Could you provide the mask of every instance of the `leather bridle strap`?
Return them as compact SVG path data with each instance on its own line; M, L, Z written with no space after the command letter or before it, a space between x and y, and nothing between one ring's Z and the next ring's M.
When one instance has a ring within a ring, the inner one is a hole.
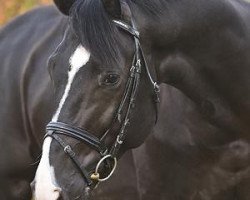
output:
M144 52L142 48L139 40L140 38L140 34L138 30L136 28L135 24L131 18L131 22L132 26L122 21L117 20L113 20L116 26L120 28L126 32L131 34L134 38L135 42L135 62L140 62L141 65L143 61L146 71L147 75L153 87L154 93L154 100L156 104L156 118L155 123L157 122L158 118L158 114L160 99L160 88L157 82L153 79L151 74L145 57ZM134 64L134 61L133 62Z
M63 149L64 151L70 158L73 162L76 167L86 182L88 186L91 186L93 182L92 181L90 178L89 174L85 168L83 166L82 168L80 163L75 156L76 155L74 151L72 150L71 146L67 144L56 134L54 133L57 131L53 130L48 130L45 136L46 137L50 137L54 139Z
M135 37L139 39L140 33L133 27L121 21L117 20L113 20L113 21L116 25L117 26L128 32Z
M138 30L137 30L132 20L131 24L132 22L132 26L129 25L121 21L117 20L113 20L113 21L116 25L117 26L122 29L129 33L134 37L136 46L137 46L136 53L137 54L141 53L142 59L145 65L146 71L148 76L150 80L150 81L154 87L159 87L156 81L154 81L149 70L149 68L145 58L144 51L143 51L139 40L140 38L140 34ZM139 55L137 55L137 56L140 61L139 56Z
M46 130L49 131L56 131L57 134L59 134L71 137L84 143L93 149L100 153L105 152L106 150L104 145L98 138L84 130L80 128L76 127L60 122L51 122L47 125Z
M128 80L124 96L118 109L118 119L121 123L121 113L125 104L125 103L128 98L128 104L127 111L123 120L123 121L119 134L118 134L115 142L110 151L110 155L114 156L112 157L117 157L119 151L126 137L127 132L126 128L127 128L130 122L130 116L132 111L135 106L136 95L137 95L140 82L140 79L142 67L142 60L144 63L144 65L146 69L146 72L153 86L156 97L156 99L155 99L158 104L159 100L159 87L157 83L153 81L153 79L151 75L147 64L140 44L139 39L139 33L136 28L132 21L132 26L131 26L120 21L114 20L113 22L120 28L129 33L134 37L135 43L135 53L131 69L130 70L130 76Z

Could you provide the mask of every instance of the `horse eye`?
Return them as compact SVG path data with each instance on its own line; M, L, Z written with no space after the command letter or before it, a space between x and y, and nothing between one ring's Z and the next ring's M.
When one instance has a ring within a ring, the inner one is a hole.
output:
M119 75L115 74L109 74L105 76L103 83L106 85L113 85L117 83L118 83L119 79Z

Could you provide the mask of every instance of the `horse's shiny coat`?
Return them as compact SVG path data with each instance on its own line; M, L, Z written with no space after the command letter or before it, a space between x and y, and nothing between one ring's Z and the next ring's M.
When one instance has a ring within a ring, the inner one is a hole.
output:
M250 21L249 4L238 0L220 0L168 1L160 0L150 1L144 0L142 4L146 2L148 6L140 8L139 4L131 4L132 14L141 33L143 47L147 53L146 58L162 85L162 91L159 118L154 130L154 134L138 149L127 155L126 160L122 160L119 176L115 176L108 185L101 185L94 198L150 200L154 199L187 200L248 200L250 196L249 190L250 184L249 177L250 159L249 118L250 114L249 101L249 89ZM29 199L31 195L29 184L35 175L35 168L28 165L34 162L39 153L46 123L51 119L60 99L54 104L51 97L53 97L52 84L46 70L46 60L59 43L68 21L50 8L44 8L28 14L16 20L3 29L0 34L1 65L0 84L3 94L0 99L1 124L0 128L2 149L0 167L0 194L2 199L12 200ZM84 187L84 182L79 177L62 153L56 153L57 145L52 143L51 148L52 154L51 163L55 170L55 177L61 189L63 197L84 198L78 187ZM95 133L99 133L107 127L107 121L100 123L100 118L90 122L83 111L86 106L86 100L76 101L82 96L86 97L93 88L83 86L83 91L74 92L75 95L68 94L76 104L82 102L76 111L73 104L67 101L60 115L61 119L70 119L80 126L85 125ZM58 73L60 77L55 84L64 86L57 95L61 98L67 82L68 66L64 65L78 44L68 33L66 42L56 53L57 55L68 54L67 58L62 57L56 61L59 67L54 70L50 69L51 74ZM96 157L90 157L85 147L74 143L85 166ZM136 123L139 127L132 137L142 138L141 131L148 123ZM131 41L127 38L125 56L129 59ZM76 80L86 79L91 68L91 62L88 69ZM121 67L126 64L121 52ZM62 159L65 169L61 169L59 165ZM149 98L140 98L141 103ZM95 116L102 116L102 110ZM34 19L39 19L39 27ZM174 89L163 84L173 85ZM74 111L79 116L74 118ZM18 30L22 30L21 34L17 34ZM106 95L96 96L97 99ZM124 40L128 37L122 34ZM89 104L96 99L90 99ZM98 1L84 1L93 3ZM153 112L147 115L154 116ZM139 116L144 117L145 113ZM119 95L115 98L120 99Z

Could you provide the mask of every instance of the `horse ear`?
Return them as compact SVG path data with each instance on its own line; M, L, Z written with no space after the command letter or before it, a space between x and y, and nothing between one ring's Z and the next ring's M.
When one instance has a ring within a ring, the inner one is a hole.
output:
M63 14L68 15L69 15L69 13L70 9L75 1L76 0L54 0L54 2L57 7Z
M120 0L102 0L104 7L108 14L112 17L116 19L120 19L121 17L121 5Z

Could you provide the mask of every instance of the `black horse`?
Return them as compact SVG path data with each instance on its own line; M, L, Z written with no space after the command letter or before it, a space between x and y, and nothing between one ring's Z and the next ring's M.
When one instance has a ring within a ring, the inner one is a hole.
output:
M158 116L158 123L155 129L157 141L146 148L151 159L143 163L160 170L146 175L152 180L161 174L163 165L165 173L162 180L157 179L157 185L170 186L160 198L179 199L235 199L236 194L239 199L249 199L247 188L249 180L249 153L248 122L250 110L249 100L250 60L247 56L250 52L249 31L250 7L246 2L224 0L208 1L202 0L189 2L160 0L154 1L86 1L55 1L59 8L65 14L70 14L69 23L51 11L28 14L4 28L0 36L2 63L1 91L3 92L1 108L1 145L4 150L1 154L1 192L9 199L21 199L14 193L27 192L35 169L28 165L38 153L39 144L42 139L42 131L51 118L54 123L49 124L47 136L44 143L42 158L33 185L35 199L56 199L60 196L64 199L81 199L87 196L88 188L94 187L105 175L109 175L116 161L114 155L120 156L128 149L140 145L151 131ZM164 95L158 113L152 95L158 92L157 84L152 84L152 80L156 80L160 83L165 83L173 86L185 94L188 106L179 108L177 98L170 108L174 113L171 119L164 108L169 99ZM99 155L87 145L82 145L75 138L84 140L84 142L102 150L98 139L108 130L105 140L105 145L111 154L101 167L100 174L92 172L99 159ZM67 29L63 41L52 55L49 62L49 69L52 82L46 72L45 61L58 41L63 29ZM133 117L129 115L130 125L126 130L126 138L116 138L127 119L126 112L131 105ZM116 115L119 104L123 96L124 91L128 91L128 99L137 93L136 101L125 101L121 114ZM181 118L182 126L178 130L174 127L173 131L177 136L169 134L169 121L175 123ZM153 150L157 149L155 144L163 147L162 156L156 159ZM48 18L45 26L34 25L36 17L40 19ZM126 88L127 80L133 80L132 89ZM52 83L55 90L56 101L52 102L53 96ZM138 162L137 167L142 170L146 167ZM115 147L123 143L117 152L112 151ZM174 180L171 184L167 183L172 175ZM219 191L226 191L226 195L220 196ZM140 73L142 82L137 85ZM135 68L129 72L132 62ZM29 38L23 46L24 38ZM133 57L142 64L135 63ZM82 172L84 165L87 173ZM89 136L88 131L96 136ZM178 113L186 113L180 117ZM177 191L179 186L183 191ZM141 187L146 187L144 182Z
M1 121L0 145L2 149L0 156L0 199L5 200L24 200L31 199L30 183L34 177L41 150L46 125L52 117L54 110L54 94L47 69L47 59L58 45L63 37L64 30L67 25L68 20L53 7L44 7L30 12L14 20L2 29L0 33L0 55L2 60L1 67L1 96L0 100L3 106L0 107L1 113ZM138 196L136 181L130 183L129 181L136 177L135 173L132 154L128 153L121 161L117 174L107 185L103 184L95 195L95 199L103 199L104 194L107 199L122 199L124 195L120 191L126 191L127 195L123 199L136 199ZM128 170L131 172L121 181L119 179L118 174L123 174ZM110 192L111 187L115 192Z

